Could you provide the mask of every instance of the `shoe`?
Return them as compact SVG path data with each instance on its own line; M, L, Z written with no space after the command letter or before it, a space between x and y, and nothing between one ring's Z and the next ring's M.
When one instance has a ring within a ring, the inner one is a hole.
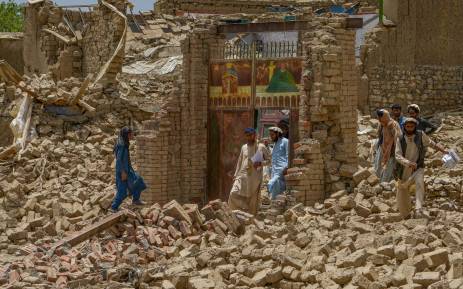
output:
M423 209L419 209L415 210L414 218L417 219L427 218L426 217L426 216Z
M412 214L410 214L408 215L402 219L407 220L408 220L412 218Z
M114 209L110 208L110 212L115 213L116 213L120 210L118 209Z
M132 205L138 206L142 206L146 205L146 203L140 200L136 200L138 201L134 201L133 200Z

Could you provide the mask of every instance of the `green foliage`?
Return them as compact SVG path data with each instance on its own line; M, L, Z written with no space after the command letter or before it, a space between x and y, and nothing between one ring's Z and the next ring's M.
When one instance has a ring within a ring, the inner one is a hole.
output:
M13 0L6 1L0 1L0 32L19 32L23 31L24 16L23 13L23 5L13 2Z

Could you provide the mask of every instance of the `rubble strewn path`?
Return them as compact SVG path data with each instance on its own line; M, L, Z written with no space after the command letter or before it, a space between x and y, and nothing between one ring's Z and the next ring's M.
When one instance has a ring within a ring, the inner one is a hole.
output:
M311 208L297 205L275 218L258 218L240 211L231 211L225 203L215 200L200 210L197 205L181 205L173 201L161 207L156 204L128 214L126 220L101 233L87 236L81 244L63 244L54 250L53 244L61 239L53 236L56 232L55 226L41 223L44 219L34 217L31 208L42 208L37 199L30 199L23 209L27 210L25 226L7 230L7 238L2 244L23 240L30 234L41 234L41 238L34 242L21 242L22 246L4 247L19 257L3 264L0 271L0 281L5 288L125 288L302 288L324 289L347 288L353 289L392 288L463 288L463 215L458 208L461 191L461 165L450 171L443 170L438 163L439 155L430 151L427 176L428 184L427 205L430 218L402 220L395 207L394 184L380 184L369 168L360 169L353 177L358 186L352 194L342 191L335 193L323 203ZM461 127L462 116L457 115L444 118L442 130L434 138L454 147L461 153L462 143L454 140ZM79 208L63 206L70 227L79 219ZM95 197L90 201L105 205L110 199ZM362 118L361 123L373 126L375 121ZM94 223L102 219L101 213L94 219L85 214ZM364 139L358 150L369 149ZM28 228L41 228L40 232L28 232ZM450 184L441 184L437 180L449 180ZM16 192L20 193L22 186L18 183ZM458 189L459 194L451 193ZM6 223L14 221L10 218Z

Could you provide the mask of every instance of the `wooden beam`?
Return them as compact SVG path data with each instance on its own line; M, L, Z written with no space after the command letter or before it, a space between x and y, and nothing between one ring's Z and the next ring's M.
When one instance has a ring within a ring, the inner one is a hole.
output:
M30 100L29 108L26 117L26 121L25 125L23 129L21 141L21 150L24 150L28 139L30 130L31 122L32 115L33 105L32 97L29 95L27 96Z
M0 152L0 160L3 160L8 158L13 155L15 155L18 150L18 146L19 147L17 144L14 144L12 145Z
M44 29L41 30L43 31L53 35L54 36L65 43L65 44L69 44L71 41L72 40L67 37L62 35L52 30L44 28Z
M288 21L286 22L277 22L257 23L235 24L222 24L217 27L217 31L219 34L226 33L234 33L257 32L269 32L290 31L309 30L309 21Z
M363 26L363 18L359 17L348 17L350 18L346 18L346 28L356 28L354 29L362 28Z
M124 220L126 217L126 211L121 211L114 214L112 214L100 221L85 228L80 231L75 233L72 235L61 240L54 244L51 248L52 252L61 246L65 245L70 245L71 247L75 246L80 243L87 240L92 237Z
M96 109L93 107L89 105L89 104L82 100L80 100L76 103L80 106L86 110L91 113L95 112Z
M91 86L94 87L103 77L108 71L109 68L112 63L118 54L123 50L125 42L127 31L128 24L127 17L120 11L117 8L103 0L101 0L101 4L108 8L109 9L114 13L120 17L124 22L124 29L121 36L120 40L117 46L112 55L106 63L101 67L99 72L96 77L96 79L92 82Z
M63 9L70 8L91 8L99 6L96 4L89 4L87 5L62 5L56 6L54 7L61 8L65 8Z
M0 59L0 79L4 79L4 81L9 81L14 83L17 84L23 80L22 76L12 67L10 66L8 62L2 59Z
M74 96L70 103L72 105L76 104L86 92L90 84L93 77L93 74L91 73L87 75L87 76L79 89L78 93Z
M309 30L309 21L301 20L296 21L276 22L248 23L244 24L224 24L218 25L217 29L217 33L221 34L228 33L235 33L258 32L271 32L290 31L294 31ZM357 17L346 18L346 28L363 28L363 18Z

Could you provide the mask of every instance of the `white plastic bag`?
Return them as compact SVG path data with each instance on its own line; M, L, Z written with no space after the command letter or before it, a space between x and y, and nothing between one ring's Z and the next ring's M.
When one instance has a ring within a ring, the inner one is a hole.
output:
M442 158L443 163L443 167L450 169L454 168L460 160L460 158L457 153L453 150L450 150L448 154L445 154Z

